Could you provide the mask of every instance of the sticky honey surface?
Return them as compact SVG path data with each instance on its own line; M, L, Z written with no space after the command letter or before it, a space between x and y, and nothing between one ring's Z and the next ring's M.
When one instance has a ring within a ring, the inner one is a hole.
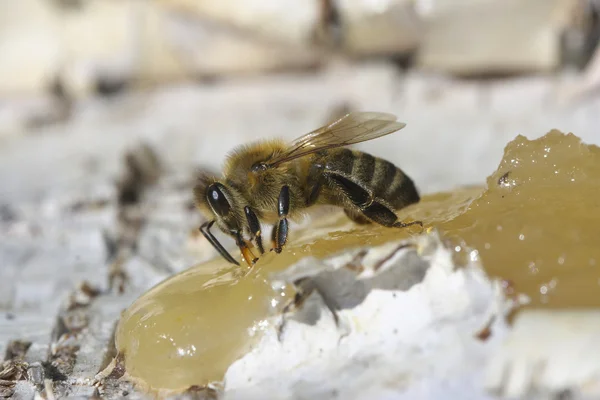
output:
M576 136L553 132L532 142L520 136L508 144L498 169L489 176L486 187L462 188L452 192L424 196L420 203L402 210L398 215L404 220L423 220L426 228L435 227L456 246L456 251L470 257L479 257L488 273L511 281L515 291L529 295L533 306L555 307L600 306L600 148L582 144ZM245 267L233 268L223 260L217 259L190 269L160 284L141 297L125 312L117 330L116 341L117 349L124 354L128 374L155 389L184 390L191 386L221 380L228 366L248 351L257 342L263 329L272 329L264 320L289 300L290 292L274 292L268 282L269 274L287 267L305 256L325 257L356 246L375 245L421 232L421 228L391 229L375 226L359 226L352 223L339 211L315 218L313 223L291 231L289 244L281 254L267 253L250 272L241 278Z
M460 215L440 224L440 229L453 237L462 239L468 246L477 250L488 274L512 280L516 291L527 294L532 299L532 305L557 308L572 307L600 307L600 148L584 144L575 136L554 131L537 140L530 141L520 136L508 145L499 167L487 180L487 189Z

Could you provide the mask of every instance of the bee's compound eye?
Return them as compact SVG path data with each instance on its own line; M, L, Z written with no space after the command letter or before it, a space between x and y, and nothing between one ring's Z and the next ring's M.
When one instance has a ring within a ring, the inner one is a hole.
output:
M208 187L207 193L207 197L210 204L213 209L218 215L223 216L227 215L230 211L231 207L227 199L223 193L222 185L218 184L213 184Z

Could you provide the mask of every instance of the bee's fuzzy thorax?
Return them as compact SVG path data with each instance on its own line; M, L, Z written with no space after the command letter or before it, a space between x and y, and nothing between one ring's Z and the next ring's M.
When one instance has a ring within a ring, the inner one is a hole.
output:
M223 168L224 176L230 176L238 172L250 171L253 165L257 162L266 160L283 152L287 146L286 142L280 139L268 139L240 146L233 150L227 157Z

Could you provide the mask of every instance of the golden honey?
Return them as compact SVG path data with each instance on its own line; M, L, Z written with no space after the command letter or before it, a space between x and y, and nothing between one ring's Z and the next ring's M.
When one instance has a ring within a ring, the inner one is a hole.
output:
M520 136L508 144L498 169L490 175L485 186L459 189L452 192L423 196L422 201L401 211L400 218L407 220L422 220L427 228L437 228L452 244L459 254L478 257L489 274L510 280L515 290L529 296L533 306L553 307L600 306L600 148L583 144L576 136L553 131L539 139L530 141ZM342 212L337 211L291 232L290 242L281 254L266 254L248 274L245 267L234 268L219 258L190 269L163 282L142 296L124 313L116 334L116 347L124 356L128 375L151 388L179 391L192 386L221 380L229 365L248 351L257 343L264 329L272 329L265 320L290 299L290 291L273 290L269 282L269 274L286 268L305 256L325 257L353 247L375 245L421 232L420 228L392 229L375 226L359 226L349 222Z

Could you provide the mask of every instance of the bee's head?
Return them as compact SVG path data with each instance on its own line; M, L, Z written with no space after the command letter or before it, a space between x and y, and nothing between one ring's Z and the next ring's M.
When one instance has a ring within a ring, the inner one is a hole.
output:
M237 190L231 186L227 186L215 179L202 177L194 189L196 204L208 219L214 218L217 224L224 232L232 234L239 233L244 225L239 222L243 220L243 201L239 201L241 196Z

